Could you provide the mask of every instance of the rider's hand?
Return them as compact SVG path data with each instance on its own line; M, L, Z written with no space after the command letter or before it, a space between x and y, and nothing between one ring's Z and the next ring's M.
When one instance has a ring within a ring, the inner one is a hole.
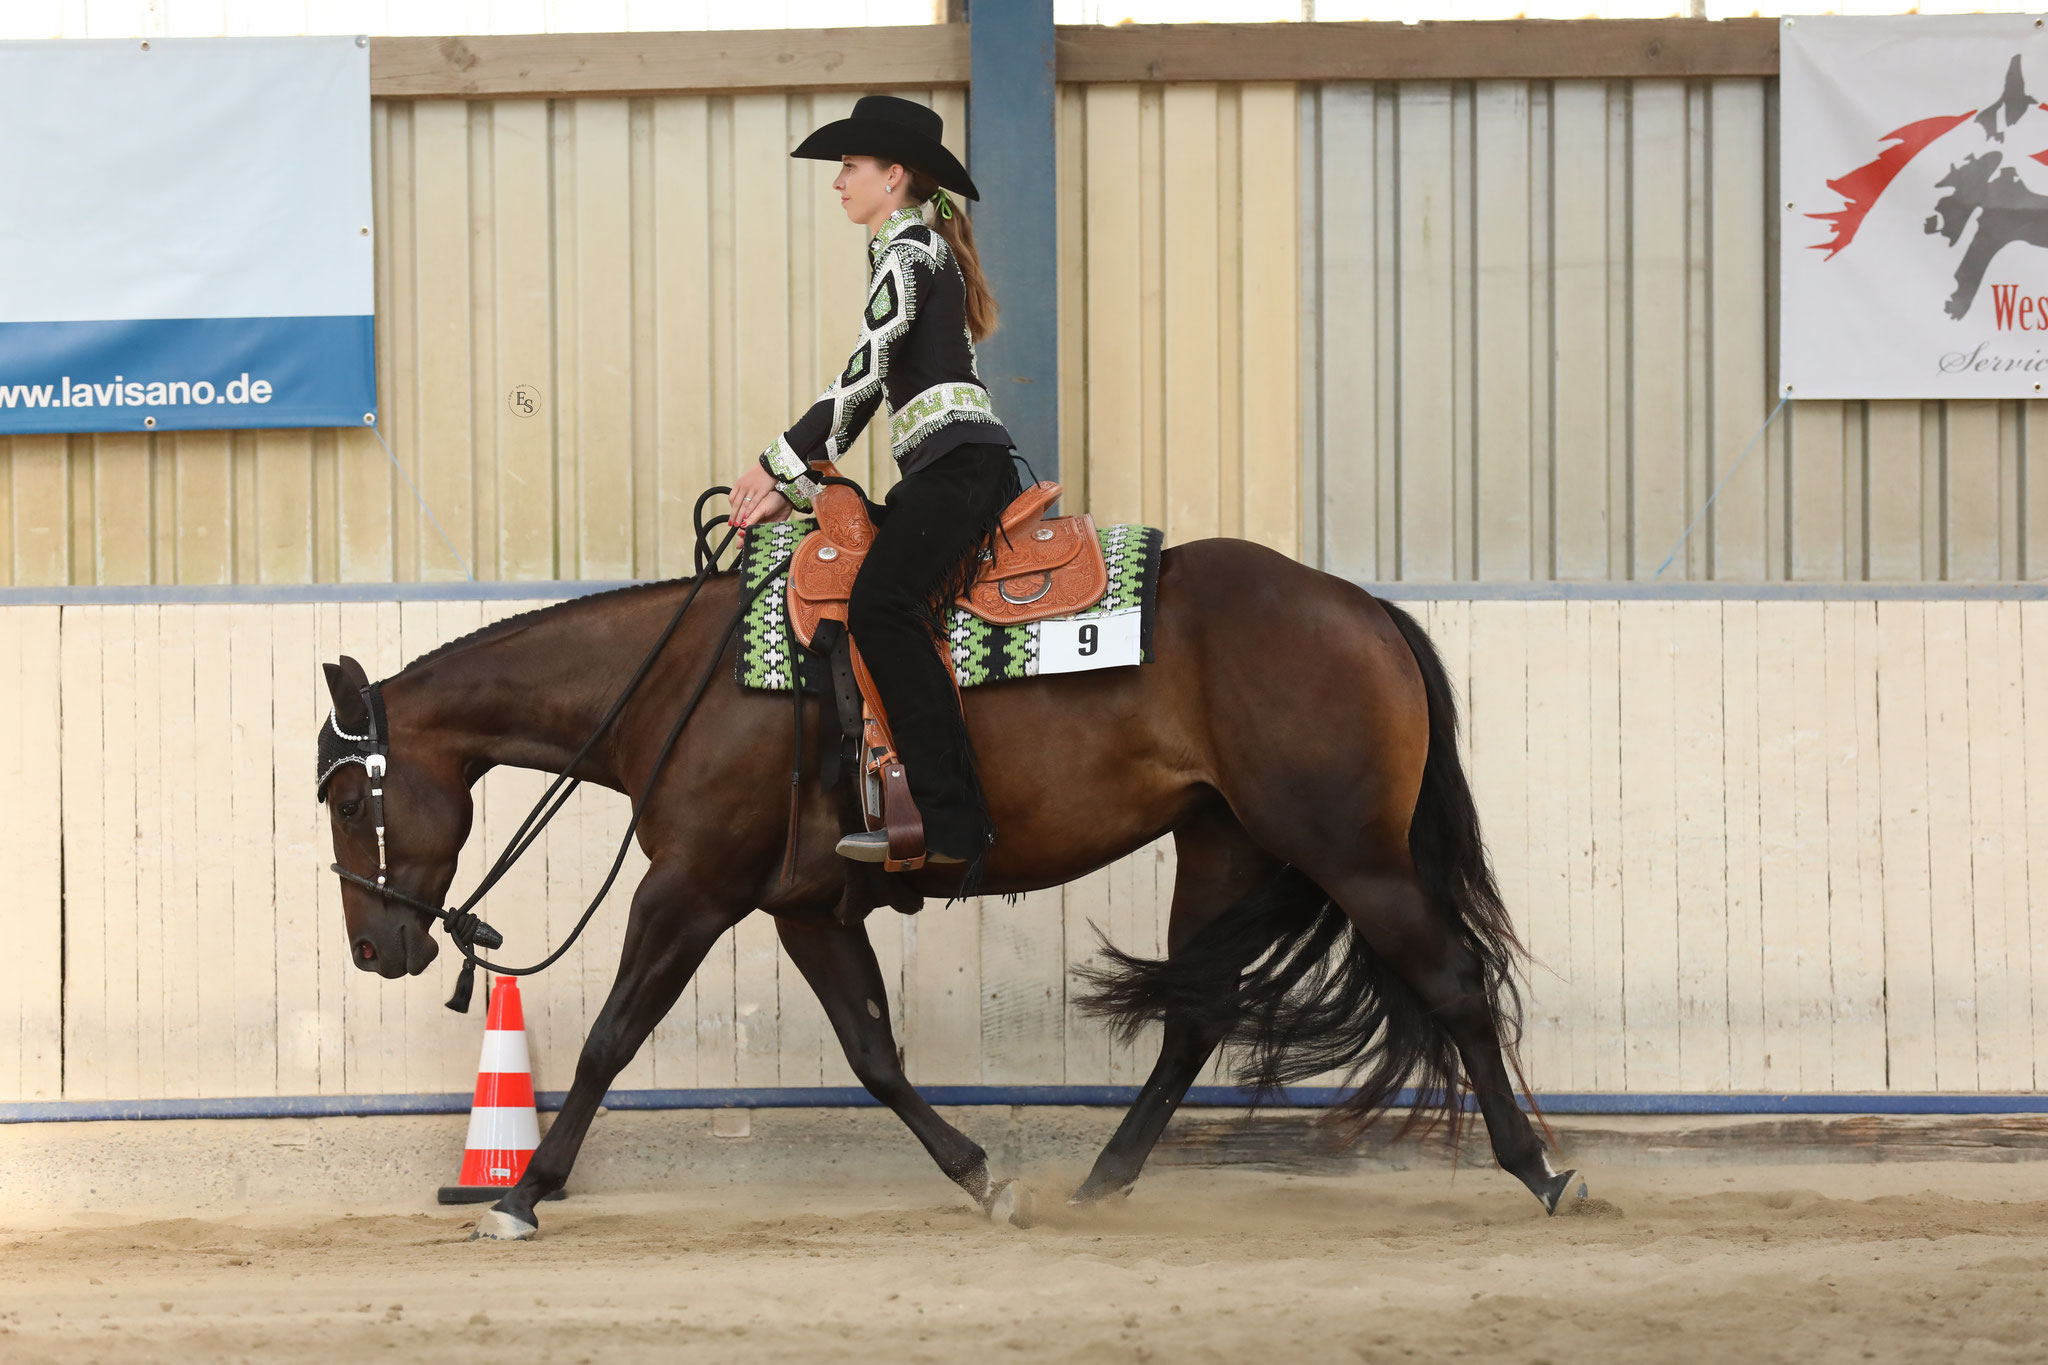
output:
M737 478L730 495L731 508L730 524L740 531L757 524L785 519L794 511L787 499L776 490L773 478L757 464Z

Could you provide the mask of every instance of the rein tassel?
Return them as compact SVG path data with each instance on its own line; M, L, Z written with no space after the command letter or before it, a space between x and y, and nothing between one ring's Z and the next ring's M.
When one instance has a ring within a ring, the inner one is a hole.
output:
M453 993L446 1003L446 1009L465 1015L469 1012L473 995L475 979L475 960L466 958L460 970Z

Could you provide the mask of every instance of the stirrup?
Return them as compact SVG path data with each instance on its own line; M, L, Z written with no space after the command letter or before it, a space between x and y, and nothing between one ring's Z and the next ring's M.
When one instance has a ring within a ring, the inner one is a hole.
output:
M888 835L885 829L848 834L841 837L835 847L838 855L857 862L870 863L882 863L888 860ZM934 851L925 855L926 862L933 865L957 865L965 860Z

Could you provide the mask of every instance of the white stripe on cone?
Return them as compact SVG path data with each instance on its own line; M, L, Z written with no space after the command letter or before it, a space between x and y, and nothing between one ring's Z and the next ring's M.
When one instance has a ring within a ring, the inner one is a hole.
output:
M529 1056L525 1034L523 1030L486 1030L478 1070L480 1074L509 1073L530 1073Z
M531 1151L537 1146L539 1138L536 1115L533 1109L524 1107L504 1108L472 1106L465 1146L467 1151Z

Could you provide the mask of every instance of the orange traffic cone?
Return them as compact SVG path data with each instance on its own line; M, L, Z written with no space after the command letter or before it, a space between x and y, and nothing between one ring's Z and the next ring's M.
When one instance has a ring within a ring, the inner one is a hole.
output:
M539 1136L521 1001L516 978L506 977L491 983L485 1032L459 1184L440 1187L437 1198L442 1205L494 1201L523 1176Z

